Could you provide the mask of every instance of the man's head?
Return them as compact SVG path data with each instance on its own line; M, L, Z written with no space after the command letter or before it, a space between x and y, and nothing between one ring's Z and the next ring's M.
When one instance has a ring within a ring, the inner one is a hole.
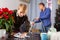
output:
M41 11L42 10L45 8L45 4L43 3L39 3L39 7Z
M24 4L20 4L18 7L18 11L17 12L20 17L22 17L27 14L26 13L27 6Z

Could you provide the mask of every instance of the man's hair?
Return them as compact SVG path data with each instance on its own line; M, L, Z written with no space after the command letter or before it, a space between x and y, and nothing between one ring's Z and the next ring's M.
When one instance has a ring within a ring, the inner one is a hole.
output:
M39 5L41 5L45 6L45 4L43 3L39 3Z

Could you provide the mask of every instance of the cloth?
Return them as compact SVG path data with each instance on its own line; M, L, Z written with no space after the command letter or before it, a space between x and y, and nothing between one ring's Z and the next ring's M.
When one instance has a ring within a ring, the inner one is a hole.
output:
M21 28L19 28L21 33L25 32L29 32L30 27L29 26L28 22L26 21L19 27Z
M50 20L51 14L51 10L49 8L45 8L45 10L40 12L40 16L39 17L40 19L36 21L35 22L35 23L42 22L43 25L46 26L51 25L51 18Z
M60 40L60 32L55 32L57 33L52 33L50 39L51 40Z

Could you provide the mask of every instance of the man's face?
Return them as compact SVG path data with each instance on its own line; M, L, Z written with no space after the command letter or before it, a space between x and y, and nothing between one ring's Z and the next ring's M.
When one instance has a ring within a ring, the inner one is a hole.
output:
M43 5L39 5L40 10L43 10Z

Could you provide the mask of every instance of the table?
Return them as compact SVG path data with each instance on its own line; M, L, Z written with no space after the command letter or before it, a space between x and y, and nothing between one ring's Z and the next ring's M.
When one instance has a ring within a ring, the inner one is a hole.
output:
M27 35L31 37L21 38L12 37L8 38L9 37L5 38L0 38L0 40L41 40L40 35L40 33L30 33Z

